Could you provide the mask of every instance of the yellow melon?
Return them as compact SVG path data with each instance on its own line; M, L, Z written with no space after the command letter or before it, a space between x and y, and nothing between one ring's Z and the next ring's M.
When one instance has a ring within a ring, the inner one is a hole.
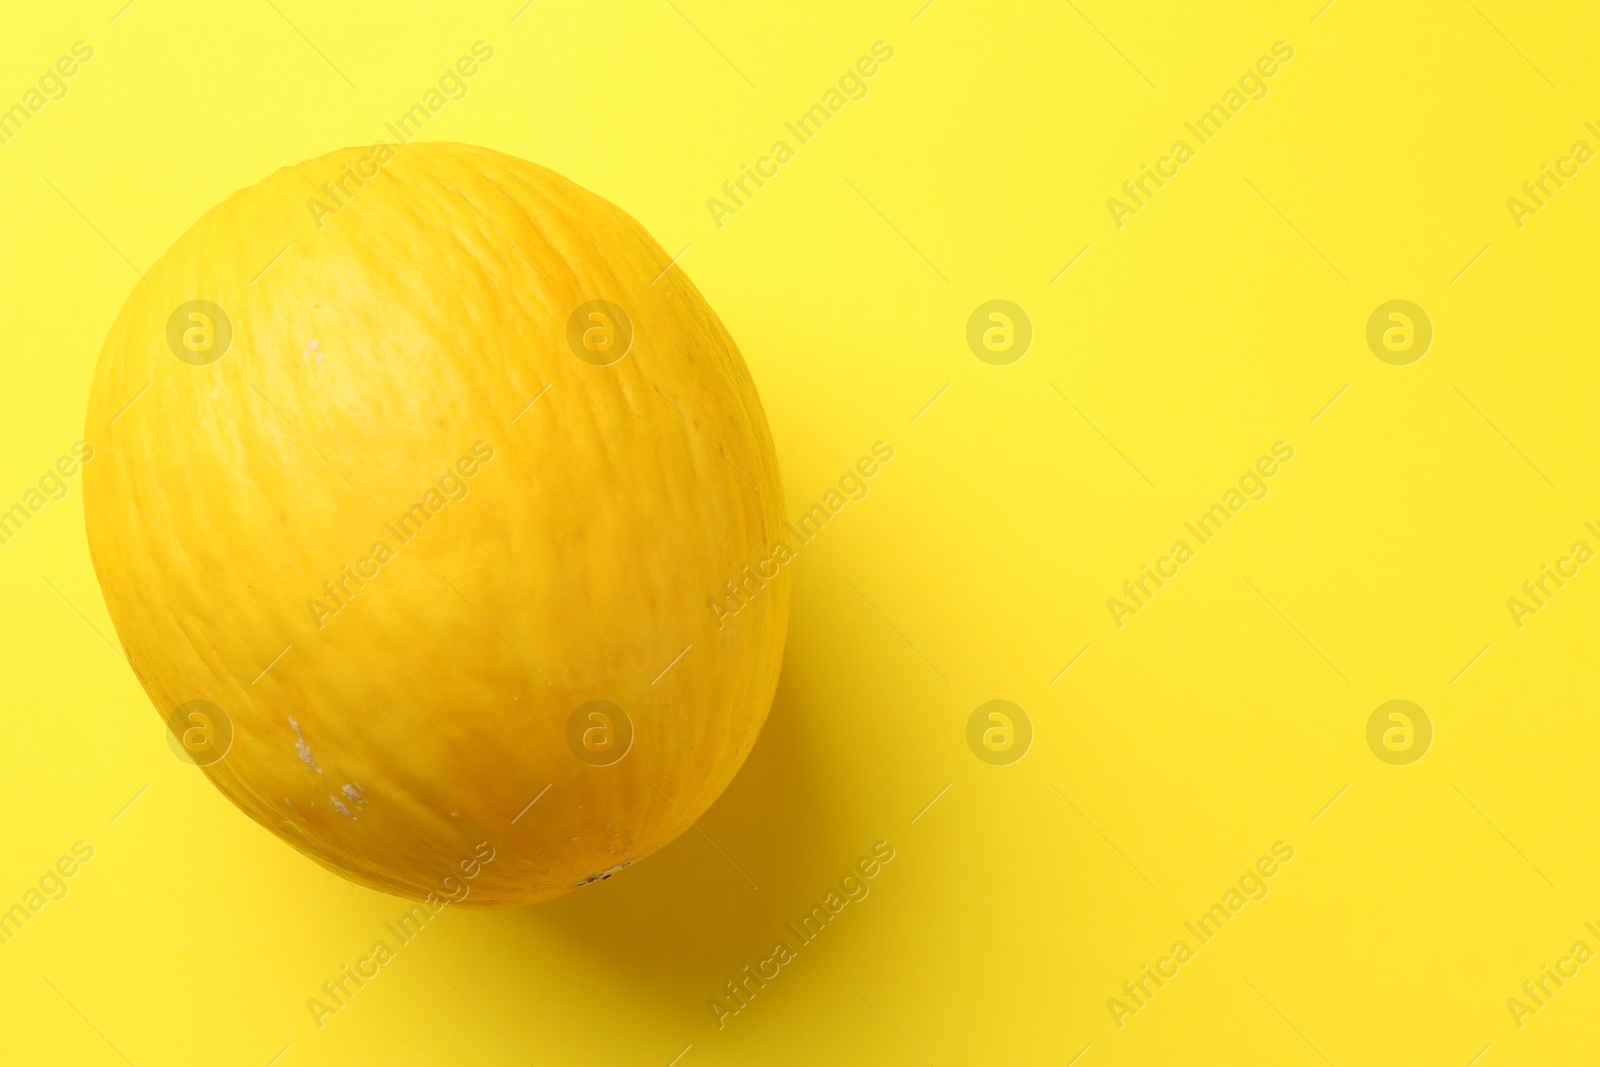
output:
M639 860L686 830L725 788L751 749L773 697L788 622L789 572L771 562L784 511L774 449L756 390L734 342L680 266L624 211L545 168L461 143L342 150L280 171L214 207L147 273L112 326L94 376L85 436L97 453L83 474L89 546L109 610L132 668L181 748L242 811L324 866L381 891L472 906L513 906L554 896Z

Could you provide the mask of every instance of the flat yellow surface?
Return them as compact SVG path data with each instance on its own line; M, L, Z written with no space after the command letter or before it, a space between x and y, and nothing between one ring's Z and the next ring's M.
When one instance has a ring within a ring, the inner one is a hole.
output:
M440 5L100 0L10 13L0 44L0 102L24 107L0 148L6 372L0 396L0 508L24 508L0 549L0 670L6 696L0 903L27 916L0 947L0 1061L33 1064L817 1064L1556 1064L1592 1055L1600 992L1594 640L1600 621L1594 298L1600 207L1597 15L1585 6L1471 2L1194 5L855 3L790 8L678 0L607 6L548 0ZM88 560L77 475L48 474L81 437L89 373L114 313L147 266L209 206L281 165L380 138L478 40L495 56L430 116L421 137L478 143L548 165L626 208L675 254L741 344L772 422L792 518L812 508L881 440L895 455L798 555L788 655L771 719L748 764L695 830L620 876L525 911L444 911L406 943L389 930L406 906L323 872L243 816L175 755L115 640ZM790 929L880 842L893 855L810 943ZM1033 336L1025 355L985 350L974 310L999 299L1023 310ZM382 940L393 956L329 1016L307 1007ZM68 77L40 79L81 40L93 51ZM827 118L803 138L788 128L817 103ZM880 40L893 58L845 78Z

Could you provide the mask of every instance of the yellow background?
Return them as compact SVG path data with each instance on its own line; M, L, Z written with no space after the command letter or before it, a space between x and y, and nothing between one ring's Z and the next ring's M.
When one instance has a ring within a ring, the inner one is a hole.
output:
M0 552L0 671L6 695L0 906L9 905L79 839L96 855L0 954L0 1061L33 1064L633 1063L1116 1064L1552 1064L1595 1056L1600 963L1590 963L1519 1030L1505 1003L1600 921L1593 640L1600 622L1600 575L1592 563L1519 631L1505 603L1599 519L1592 321L1600 179L1592 163L1519 230L1504 203L1600 119L1592 9L1486 1L1204 4L831 2L781 9L722 2L382 4L98 0L9 13L0 43L0 97L9 104L80 38L96 55L0 154L6 382L0 393L0 499L8 507L81 435L89 373L113 316L142 271L210 205L282 165L374 139L478 39L497 53L423 136L482 144L548 165L628 209L680 260L741 344L771 419L793 517L881 438L897 455L798 561L787 661L770 721L747 766L695 831L621 876L525 911L446 912L320 1031L305 1004L405 906L325 873L244 817L168 749L160 721L117 652L85 547L78 479ZM871 888L721 1031L706 1005L880 839L898 851ZM1279 439L1296 457L1147 607L1118 630L1104 604ZM1119 231L1105 204L1279 39L1296 50L1269 86ZM752 201L718 229L705 204L880 39L896 56ZM1106 1005L1281 838L1296 856L1145 1008L1118 1027ZM1432 750L1410 767L1382 763L1366 744L1367 717L1388 699L1414 700L1434 723ZM1367 316L1396 297L1426 308L1436 339L1420 363L1390 367L1366 348ZM1021 362L991 367L966 348L967 316L996 297L1027 309L1036 338ZM991 767L966 747L967 716L990 698L1024 707L1036 736L1020 763Z

